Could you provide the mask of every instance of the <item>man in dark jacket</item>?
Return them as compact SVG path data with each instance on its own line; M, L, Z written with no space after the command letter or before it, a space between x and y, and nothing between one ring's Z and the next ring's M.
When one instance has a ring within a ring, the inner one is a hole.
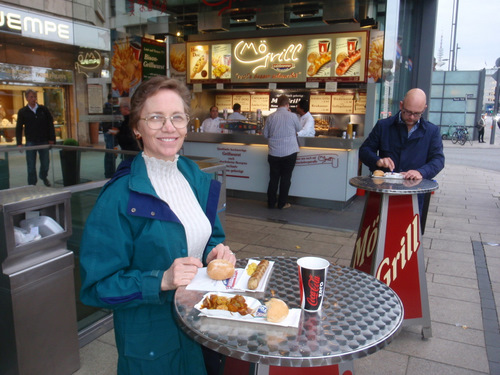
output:
M444 167L444 157L442 140L439 128L421 117L426 108L426 94L420 89L410 89L400 104L400 112L390 118L379 120L360 148L359 153L360 160L369 167L372 172L377 169L398 172L404 175L405 179L415 180L422 179L433 179ZM419 203L420 211L422 213L423 197L419 194Z
M426 95L421 89L411 89L406 95L404 100L400 102L400 112L390 118L379 120L368 137L362 145L359 151L359 155L362 162L369 167L371 171L378 169L403 173L406 179L433 179L444 167L444 157L442 141L439 128L421 117L426 108Z
M126 102L122 102L120 105L120 111L124 119L121 123L118 132L115 136L119 146L123 150L131 151L135 151L139 152L141 149L137 140L129 126L130 104ZM124 159L133 159L135 155L124 155Z
M28 104L19 110L17 119L16 132L17 146L22 148L23 134L23 128L26 141L26 146L35 146L55 143L55 130L53 122L53 118L48 108L37 103L37 91L29 89L24 93ZM36 185L37 181L36 168L36 154L38 150L40 160L40 165L39 176L46 186L51 185L47 178L50 160L48 148L37 150L27 150L26 153L28 180L28 185Z

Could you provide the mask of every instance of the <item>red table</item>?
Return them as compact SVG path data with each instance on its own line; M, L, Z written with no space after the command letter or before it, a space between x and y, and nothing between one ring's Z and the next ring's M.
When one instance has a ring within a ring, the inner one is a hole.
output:
M422 324L422 337L427 338L432 336L430 315L426 280L425 275L424 255L421 237L420 216L418 202L418 194L430 192L438 188L437 182L430 180L411 180L380 178L374 178L366 176L353 177L350 181L351 185L367 191L365 206L351 263L351 267L369 273L385 283L395 291L402 300L405 312L403 325Z

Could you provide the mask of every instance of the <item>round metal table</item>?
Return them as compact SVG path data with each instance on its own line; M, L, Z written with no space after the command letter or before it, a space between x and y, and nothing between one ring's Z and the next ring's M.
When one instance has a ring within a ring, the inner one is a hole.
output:
M418 180L409 180L399 179L381 178L366 176L357 176L359 177L354 177L349 180L350 185L360 189L386 194L409 195L424 193L427 193L438 189L438 185L437 181L424 179Z
M398 296L389 287L372 276L351 268L332 265L328 269L326 294L321 312L317 313L302 312L298 328L224 320L206 317L200 317L198 312L193 306L200 301L205 292L187 290L183 287L178 289L175 295L175 306L180 324L186 333L201 344L221 354L249 362L273 366L300 367L326 366L363 357L373 353L389 344L399 332L403 319L403 306ZM250 293L246 294L264 302L273 297L284 299L290 308L300 308L300 301L298 281L297 258L283 257L264 257L275 262L265 293ZM247 260L239 260L237 266L243 268Z

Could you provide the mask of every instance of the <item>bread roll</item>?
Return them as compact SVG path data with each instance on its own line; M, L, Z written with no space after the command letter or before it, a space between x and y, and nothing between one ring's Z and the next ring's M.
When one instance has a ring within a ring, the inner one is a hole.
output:
M376 170L373 172L373 176L380 177L384 177L384 172L381 170Z
M267 308L267 315L266 320L270 322L278 323L284 320L288 316L289 310L288 306L283 300L275 298L271 298L266 304Z
M235 272L235 267L230 261L222 259L215 259L210 262L207 267L207 274L211 279L218 280L224 280L233 276Z

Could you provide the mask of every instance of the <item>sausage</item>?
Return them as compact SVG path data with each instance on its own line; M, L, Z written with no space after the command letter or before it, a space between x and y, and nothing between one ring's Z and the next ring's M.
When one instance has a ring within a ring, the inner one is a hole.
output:
M349 70L351 66L361 58L361 49L356 50L351 56L347 57L339 63L338 67L336 68L336 72L337 76L339 76L343 75Z
M269 260L261 260L257 267L255 271L250 278L248 282L248 289L253 290L257 289L258 285L259 285L260 281L263 277L269 264Z

